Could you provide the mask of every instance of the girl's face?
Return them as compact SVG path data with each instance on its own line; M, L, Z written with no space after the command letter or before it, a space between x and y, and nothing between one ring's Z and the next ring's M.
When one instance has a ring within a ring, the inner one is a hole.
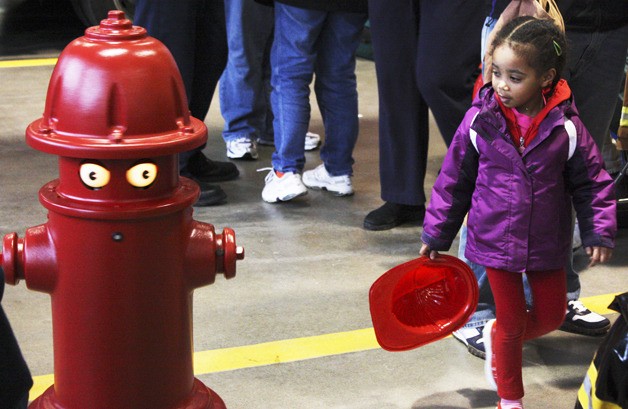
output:
M506 44L502 44L496 48L493 53L492 70L492 85L494 90L499 96L505 106L511 108L515 108L521 113L531 116L535 116L542 109L543 105L542 89L551 84L555 74L555 69L550 69L546 73L539 75L528 63L525 59L516 54L510 46Z

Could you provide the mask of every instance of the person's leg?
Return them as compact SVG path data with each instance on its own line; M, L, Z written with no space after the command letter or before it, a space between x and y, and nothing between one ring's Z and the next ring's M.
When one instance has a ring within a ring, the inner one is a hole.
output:
M385 203L380 207L368 213L364 220L363 225L366 230L386 230L405 223L417 223L423 221L426 198L424 188L429 138L429 122L428 107L420 93L415 78L418 28L419 22L419 0L405 0L394 2L383 0L369 0L370 31L377 78L379 102L379 165L381 197Z
M204 121L210 106L218 81L222 74L227 62L228 52L225 17L224 0L203 0L196 11L196 34L194 54L195 55L192 88L189 97L191 114Z
M523 341L536 338L558 328L564 318L566 285L564 269L536 272L528 272L527 275L535 305L528 312L523 287L522 274L487 268L487 272L495 298L496 314L495 328L492 339L492 347L494 355L497 379L498 395L505 399L521 399L524 394L522 375L522 353Z
M188 99L192 92L193 83L196 36L196 11L199 4L198 0L182 2L174 0L163 0L159 1L147 0L136 0L134 19L134 24L145 28L150 36L154 37L165 45L173 56L182 77Z
M369 17L379 96L379 132L381 197L384 201L405 205L423 205L426 200L423 184L426 170L429 134L428 107L419 92L416 82L416 67L417 39L419 27L418 0L407 0L396 2L384 0L370 0L369 5Z
M236 147L248 145L250 151L241 148L230 157L238 158L250 155L253 159L257 157L255 142L266 129L266 114L268 109L264 73L268 47L272 40L274 21L274 12L272 8L259 4L252 0L225 0L225 9L228 45L228 61L219 83L220 109L225 122L222 135L229 149L230 143ZM241 140L243 144L235 144L236 140Z
M521 399L524 394L522 376L522 349L527 315L526 310L526 304L523 289L522 274L487 268L487 273L495 300L496 314L496 319L491 337L491 346L494 362L498 395L505 399Z
M617 173L621 167L617 151L610 141L610 126L617 102L617 97L624 72L628 42L628 26L624 26L602 32L567 31L567 37L570 47L567 56L567 65L564 75L572 90L576 107L584 124L593 137L603 154L607 170L611 173ZM611 325L608 319L587 309L578 299L580 294L580 281L577 273L573 267L572 256L570 253L567 268L567 312L561 330L586 335L600 335L606 333Z
M275 7L275 33L271 52L272 82L271 100L274 117L275 151L272 156L272 169L265 179L265 185L262 191L262 200L271 203L288 201L308 193L302 181L301 174L305 161L305 137L310 118L309 87L313 77L316 58L315 44L324 25L328 12L304 9L290 6L276 2Z
M352 155L359 132L357 83L355 72L356 63L355 54L360 42L361 36L366 19L366 14L356 13L333 12L328 15L325 26L320 35L316 45L317 56L315 70L315 83L314 87L318 104L324 124L326 140L321 150L321 158L328 173L332 176L352 175L352 166L354 162Z
M153 1L147 0L137 0L134 19L134 24L145 27L149 35L161 41L168 48L174 59L181 74L192 115L200 119L204 119L210 102L204 102L199 109L192 98L195 87L195 79L197 62L198 18L207 14L201 12L204 1L196 0L181 2L170 0ZM201 153L204 145L190 151L179 153L179 168L182 175L194 179L199 185L201 189L201 195L197 205L212 205L222 203L227 196L221 188L210 183L235 179L239 174L238 169L231 163L211 161ZM221 52L217 52L219 61ZM207 76L207 72L202 72L203 76ZM220 23L215 28L220 29ZM204 54L209 51L201 50ZM224 31L224 22L221 27ZM216 16L219 21L221 16Z
M326 20L327 12L297 8L280 3L275 3L275 34L271 54L272 78L271 76L272 88L271 98L274 116L275 148L272 158L273 170L281 172L301 173L305 162L304 143L310 117L309 87L313 77L316 58L315 45Z
M263 88L262 92L263 98L263 108L265 112L264 121L260 130L260 136L259 141L264 141L268 144L274 144L274 131L273 126L274 116L272 112L272 106L270 98L272 88L271 83L272 68L270 58L274 33L274 9L272 12L273 16L272 19L273 31L270 35L269 41L266 45L264 52L262 77L263 81Z
M204 120L209 110L216 87L227 61L227 48L224 0L202 0L195 1L196 5L194 12L196 32L193 40L194 48L193 52L194 60L190 94L188 94L189 108L192 116ZM211 161L202 152L206 145L202 145L192 150L179 154L179 161L182 172L190 175L198 182L210 183L220 181L235 179L239 174L237 167L232 163Z
M566 307L566 302L565 298L566 290L565 269L559 269L559 270L528 272L526 274L534 302L534 305L528 310L525 335L524 340L534 339L553 331L559 327L563 321Z
M476 1L456 0L444 2L440 0L420 0L420 11L419 40L416 67L417 82L421 93L433 114L445 143L449 145L464 115L471 105L473 87L479 72L481 44L481 33L486 14L485 8Z

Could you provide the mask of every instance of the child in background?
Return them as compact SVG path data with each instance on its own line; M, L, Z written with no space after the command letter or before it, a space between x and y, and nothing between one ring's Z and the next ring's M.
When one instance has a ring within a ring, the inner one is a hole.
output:
M591 136L580 120L567 84L560 76L566 61L566 42L564 34L550 21L526 16L514 19L500 30L493 42L492 82L484 86L457 130L433 189L424 224L420 254L434 258L450 248L467 212L469 228L465 256L473 262L486 267L496 306L496 319L489 322L484 329L487 380L497 391L500 398L498 409L523 408L522 353L523 341L541 336L559 327L563 321L566 308L566 291L564 261L571 250L571 207L575 207L583 240L591 265L610 260L616 229L614 190L612 180L604 168L604 162ZM535 305L528 312L523 291L522 273L527 275Z

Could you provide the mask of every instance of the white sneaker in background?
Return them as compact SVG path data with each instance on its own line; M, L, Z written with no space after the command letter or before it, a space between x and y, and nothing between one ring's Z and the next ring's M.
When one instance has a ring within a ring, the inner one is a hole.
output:
M288 201L300 196L307 194L307 189L301 179L301 175L297 173L287 172L280 177L271 169L265 180L265 187L263 188L262 195L263 200L269 203L275 203L279 201Z
M312 132L307 132L305 138L305 143L304 147L305 151L310 151L316 149L320 145L321 141L320 135Z
M346 175L338 176L333 176L328 173L323 163L313 170L304 172L303 177L303 182L307 187L315 189L324 189L331 192L337 196L346 196L354 194L351 181L350 176Z
M254 160L258 158L257 146L256 141L246 137L242 137L226 141L227 157L234 159L243 159Z

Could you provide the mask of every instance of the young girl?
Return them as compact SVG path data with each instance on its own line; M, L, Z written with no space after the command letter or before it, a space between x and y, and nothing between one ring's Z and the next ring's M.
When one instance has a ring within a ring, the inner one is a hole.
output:
M582 237L591 265L610 260L616 231L615 200L612 180L603 167L603 160L592 138L579 119L568 84L559 77L565 63L566 40L563 33L550 21L520 16L504 26L493 41L492 82L483 87L457 131L434 187L424 223L420 254L437 258L438 252L449 250L467 211L469 228L465 256L473 262L485 266L495 299L496 319L485 325L484 336L487 379L496 388L501 399L497 408L523 408L522 355L523 341L538 337L560 327L567 307L564 262L571 247L572 203L576 210ZM528 312L523 291L522 272L527 275L535 306Z

